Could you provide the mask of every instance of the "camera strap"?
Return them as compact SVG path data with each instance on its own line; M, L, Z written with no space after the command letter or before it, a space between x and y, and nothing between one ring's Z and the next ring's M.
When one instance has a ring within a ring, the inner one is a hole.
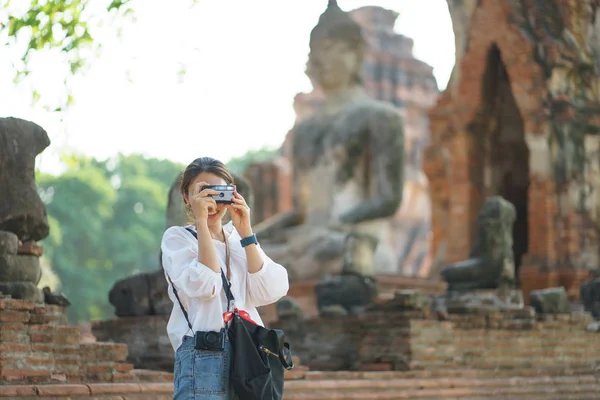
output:
M221 275L223 286L225 293L227 301L227 311L230 311L231 304L234 300L230 287L232 286L228 278L225 274L221 268ZM192 325L189 319L189 316L182 303L179 296L176 288L173 282L167 273L167 277L172 287L175 296L179 304L185 318L188 324L188 327L193 331ZM223 235L225 240L226 254L226 263L227 275L230 276L230 263L231 257L229 245L228 240L223 230ZM185 229L188 231L197 239L197 233L193 229L186 227Z

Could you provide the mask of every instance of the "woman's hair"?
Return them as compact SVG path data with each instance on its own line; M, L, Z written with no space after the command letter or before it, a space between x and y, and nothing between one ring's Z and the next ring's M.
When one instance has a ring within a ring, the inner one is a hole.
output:
M234 184L234 179L232 175L228 170L224 163L218 160L208 157L202 157L195 160L187 166L183 173L181 183L180 192L184 197L188 194L189 186L196 176L202 173L211 173L221 178L227 182L227 184Z

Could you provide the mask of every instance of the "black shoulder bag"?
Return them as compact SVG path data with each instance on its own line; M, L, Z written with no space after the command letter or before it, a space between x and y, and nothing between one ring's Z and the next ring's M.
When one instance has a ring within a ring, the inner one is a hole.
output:
M251 322L241 317L239 310L235 308L233 312L233 317L229 323L227 331L232 347L232 360L230 374L230 380L234 390L240 399L247 400L281 400L283 396L284 382L284 370L290 370L294 367L290 345L285 340L284 331L277 329L269 329ZM231 284L221 269L221 276L227 300L227 311L229 311L234 298L230 290ZM178 296L173 284L174 293L187 320L188 316ZM186 228L196 239L197 235L193 229Z

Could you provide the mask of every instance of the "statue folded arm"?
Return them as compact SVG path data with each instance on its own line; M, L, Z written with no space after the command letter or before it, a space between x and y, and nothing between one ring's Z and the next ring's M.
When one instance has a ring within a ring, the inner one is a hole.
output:
M385 107L379 107L379 109L369 108L362 111L369 114L365 128L365 145L361 146L363 154L358 155L367 163L370 174L368 185L368 195L364 201L340 216L341 223L354 224L374 219L390 217L395 213L401 204L404 178L404 143L403 124L401 116L393 109ZM356 163L350 159L349 163Z
M298 225L302 222L302 213L296 209L285 212L279 213L262 221L254 226L253 230L259 239L271 238L275 232L278 232L286 228Z

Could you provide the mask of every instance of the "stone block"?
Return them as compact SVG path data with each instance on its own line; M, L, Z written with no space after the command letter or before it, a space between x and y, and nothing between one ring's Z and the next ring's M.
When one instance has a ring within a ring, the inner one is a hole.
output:
M31 282L37 285L41 277L41 269L39 257L30 255L0 254L0 282L12 282L16 281Z
M25 300L29 302L36 303L43 303L44 297L42 292L33 282L19 281L14 281L10 282L0 282L0 293L11 295L12 298L16 299Z
M372 303L377 294L377 286L376 282L373 278L360 275L361 274L346 274L338 276L327 276L315 286L318 308L321 311L332 306L339 306L346 310L347 313L360 313L364 308Z
M394 293L394 297L391 302L394 304L394 308L400 310L411 310L428 311L432 305L432 301L431 297L420 292L415 290L398 290Z
M303 319L304 313L300 305L292 297L286 296L279 300L276 304L276 311L278 319L287 318L292 318Z
M566 289L563 286L558 288L550 288L531 292L530 299L531 306L535 309L538 314L567 314L571 312L571 305L567 297Z
M8 254L13 255L17 254L19 242L17 235L11 232L5 231L0 231L0 255Z

